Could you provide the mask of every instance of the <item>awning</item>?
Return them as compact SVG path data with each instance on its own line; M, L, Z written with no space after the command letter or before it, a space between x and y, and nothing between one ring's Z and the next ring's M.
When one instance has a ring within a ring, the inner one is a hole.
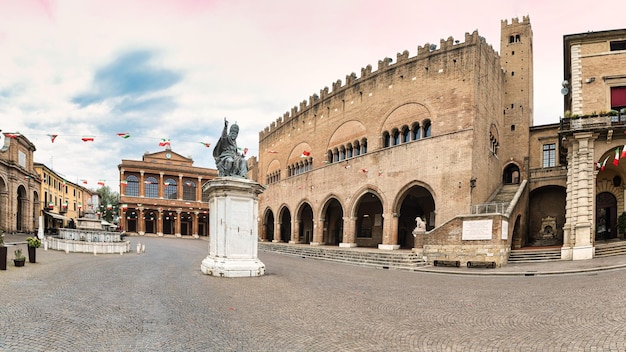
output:
M44 212L45 214L50 216L56 219L64 220L68 221L72 220L71 218L54 213L49 212L45 211Z

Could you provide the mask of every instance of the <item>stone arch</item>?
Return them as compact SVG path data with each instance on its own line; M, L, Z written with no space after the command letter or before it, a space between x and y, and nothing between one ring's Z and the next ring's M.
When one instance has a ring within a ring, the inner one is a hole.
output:
M273 159L268 165L266 169L266 175L268 175L272 173L281 169L281 165L279 161L277 159Z
M521 181L521 175L520 168L518 164L514 162L510 162L504 167L502 175L502 183L505 184L519 184Z
M419 217L425 222L427 231L432 230L435 226L435 215L436 213L435 200L432 193L429 189L418 182L414 182L409 186L405 186L401 192L399 192L394 205L394 212L398 218L397 233L397 243L402 248L412 248L414 243L412 232L416 225L416 218Z
M5 230L9 228L8 220L10 219L8 205L8 184L4 176L5 175L0 175L0 229Z
M294 147L291 151L287 160L287 165L290 165L295 163L299 163L303 154L304 150L310 153L312 150L311 146L306 142L302 142L298 144L294 146Z
M295 216L295 220L297 224L298 240L299 243L311 243L313 239L314 227L314 219L313 208L310 203L310 202L306 200L302 200L296 208Z
M343 144L350 142L356 139L360 139L367 134L367 130L361 121L355 120L351 120L345 122L339 126L337 128L331 135L327 143L327 149L332 149L338 147Z
M411 125L415 122L418 122L431 117L431 114L428 108L423 104L415 102L407 102L397 106L390 111L379 127L379 132L381 133L386 130L391 131L394 127L399 128L404 125Z
M528 227L528 234L521 233L519 238L513 236L513 248L519 248L529 246L538 246L563 245L563 229L566 219L565 214L567 191L565 187L554 185L547 185L532 190L529 194ZM550 231L546 231L546 226L550 226Z
M263 212L262 221L261 240L270 241L275 241L274 231L275 217L271 207L267 207Z
M17 188L15 195L17 202L15 222L15 228L17 232L24 232L27 227L27 214L28 194L26 190L26 187L20 184Z
M367 188L365 191L360 193L355 199L353 211L355 222L355 236L357 246L364 247L373 247L377 248L383 242L384 214L384 201L379 192L375 192L372 188Z
M319 215L322 226L322 242L329 245L338 245L343 242L344 228L344 216L345 212L343 203L337 195L329 194L322 202L321 210Z
M279 237L276 239L282 242L291 242L291 227L292 219L291 212L287 205L281 205L278 212L279 216Z
M385 210L385 204L387 204L387 201L383 194L382 190L376 186L369 184L363 186L358 190L354 194L354 195L350 204L348 204L347 209L349 209L349 216L355 216L355 208L359 198L361 197L366 193L370 192L374 194L379 198L380 198L383 204L383 210Z

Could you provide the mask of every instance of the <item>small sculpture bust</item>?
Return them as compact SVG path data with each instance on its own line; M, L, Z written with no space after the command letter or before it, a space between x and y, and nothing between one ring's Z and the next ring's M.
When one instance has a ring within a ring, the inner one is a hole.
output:
M218 176L233 176L246 178L248 170L246 161L244 155L239 153L236 142L239 130L238 124L232 124L228 133L228 122L225 117L223 132L214 149L213 154L218 172Z

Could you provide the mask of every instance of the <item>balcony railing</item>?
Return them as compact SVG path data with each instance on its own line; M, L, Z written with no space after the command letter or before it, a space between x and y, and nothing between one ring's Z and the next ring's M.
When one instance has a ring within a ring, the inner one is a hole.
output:
M586 130L600 129L612 127L626 127L626 114L621 114L617 115L587 116L563 118L560 122L560 132L572 132Z
M474 205L470 206L470 214L482 214L493 213L504 214L508 207L510 203L506 202L502 202L498 203L486 203Z

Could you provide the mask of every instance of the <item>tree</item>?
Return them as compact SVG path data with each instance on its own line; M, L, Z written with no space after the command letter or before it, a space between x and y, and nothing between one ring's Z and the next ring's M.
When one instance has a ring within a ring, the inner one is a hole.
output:
M116 222L118 216L119 202L119 194L111 190L109 186L103 186L97 189L100 200L100 211L102 215L102 219L112 223Z

